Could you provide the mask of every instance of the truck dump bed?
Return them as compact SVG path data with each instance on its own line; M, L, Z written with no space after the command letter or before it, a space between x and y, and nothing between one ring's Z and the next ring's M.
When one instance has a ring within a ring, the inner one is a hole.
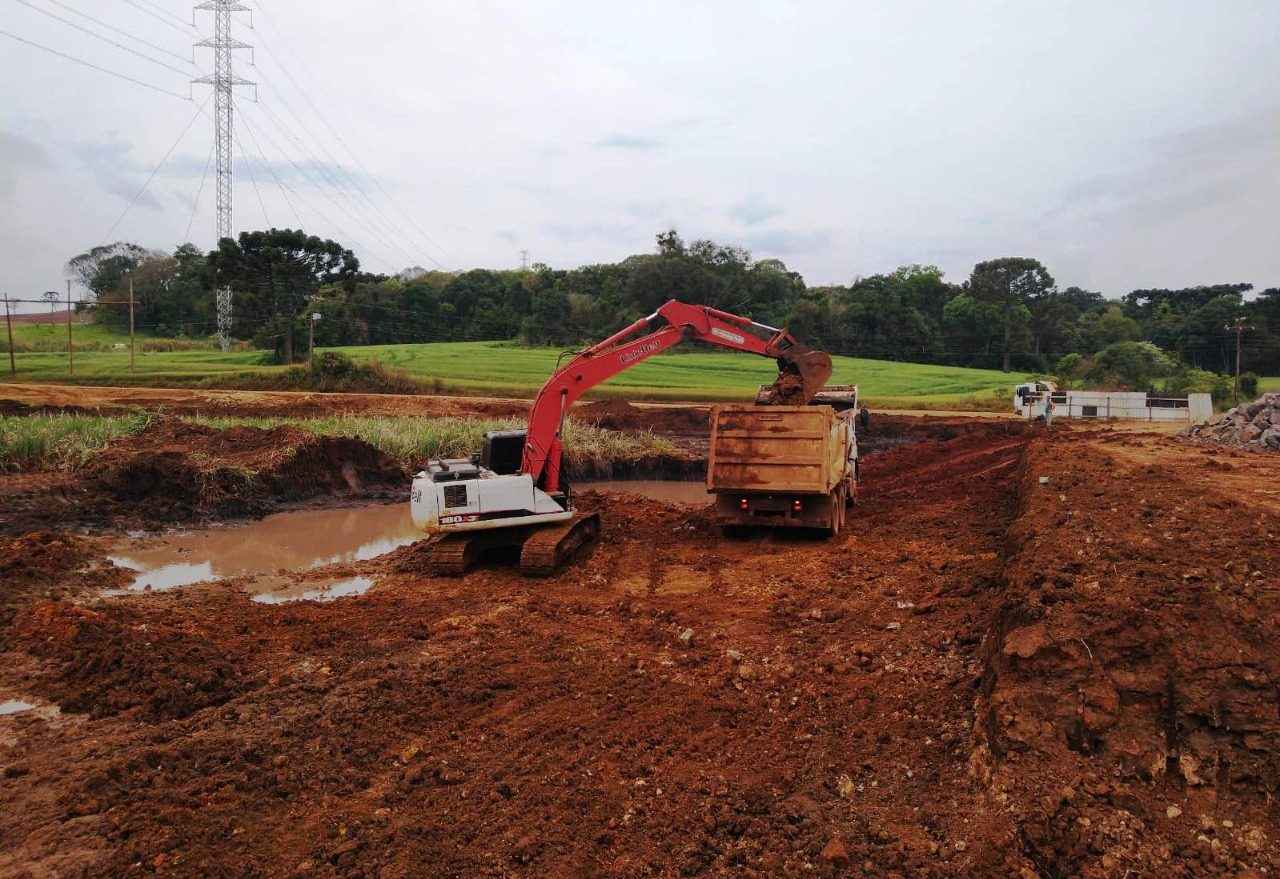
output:
M849 420L853 413L837 414L829 406L776 406L726 405L713 408L707 487L710 492L754 492L800 494L830 494L849 474L853 434Z

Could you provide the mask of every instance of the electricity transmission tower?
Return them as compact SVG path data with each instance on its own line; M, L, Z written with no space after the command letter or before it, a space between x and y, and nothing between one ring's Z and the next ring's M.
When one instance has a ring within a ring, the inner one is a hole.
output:
M252 48L231 36L232 13L251 10L235 0L207 0L193 7L198 11L212 11L214 15L214 37L195 43L196 47L212 48L214 52L214 66L212 74L193 80L194 84L208 84L214 88L214 115L216 170L216 232L218 240L234 236L233 211L233 99L235 86L256 84L233 74L233 50ZM220 346L224 352L228 350L232 323L232 306L231 289L224 287L216 292L217 328Z

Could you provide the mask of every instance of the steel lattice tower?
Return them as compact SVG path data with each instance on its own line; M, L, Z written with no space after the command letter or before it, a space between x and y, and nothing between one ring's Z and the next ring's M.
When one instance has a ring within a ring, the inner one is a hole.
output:
M235 0L208 0L193 7L197 10L214 12L214 37L195 43L196 47L205 47L214 49L214 70L212 74L193 80L197 84L210 84L214 90L214 113L216 172L216 233L219 243L223 238L234 237L233 200L234 86L255 84L250 81L236 76L233 69L233 50L248 49L250 45L231 37L232 13L251 10ZM217 328L220 345L224 352L228 350L232 323L232 304L231 289L223 287L216 292Z

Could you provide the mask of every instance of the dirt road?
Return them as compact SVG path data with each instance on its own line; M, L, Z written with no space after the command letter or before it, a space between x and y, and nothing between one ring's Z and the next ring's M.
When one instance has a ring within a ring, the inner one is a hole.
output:
M15 537L2 549L0 699L23 698L37 708L0 717L0 876L476 877L481 876L1258 876L1280 867L1276 836L1278 630L1280 465L1274 457L1200 450L1152 435L1064 428L1047 435L1004 422L924 430L866 459L862 500L839 541L771 535L729 542L709 527L705 511L629 496L587 497L605 513L605 541L588 561L548 581L528 581L497 565L456 581L425 576L416 546L338 570L375 579L369 593L328 603L255 604L235 581L99 600L94 590L120 585L121 572L105 562L106 538L43 531Z

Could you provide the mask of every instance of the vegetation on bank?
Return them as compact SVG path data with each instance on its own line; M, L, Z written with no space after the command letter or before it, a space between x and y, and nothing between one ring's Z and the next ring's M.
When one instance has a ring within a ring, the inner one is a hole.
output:
M192 417L183 419L220 429L244 425L265 428L288 425L322 436L341 436L359 438L407 466L418 467L431 457L459 457L479 451L485 431L523 427L517 419L486 419L332 415L314 418L292 417ZM110 416L55 414L23 416L0 416L0 470L13 471L81 465L115 439L143 431L155 418L149 414ZM622 435L570 421L564 435L566 456L571 464L606 472L612 465L679 454L676 445L667 438L648 432Z
M152 417L146 414L114 416L99 416L72 414L41 414L24 416L0 416L0 471L26 470L47 467L73 466L84 462L119 437L140 432L151 423Z

